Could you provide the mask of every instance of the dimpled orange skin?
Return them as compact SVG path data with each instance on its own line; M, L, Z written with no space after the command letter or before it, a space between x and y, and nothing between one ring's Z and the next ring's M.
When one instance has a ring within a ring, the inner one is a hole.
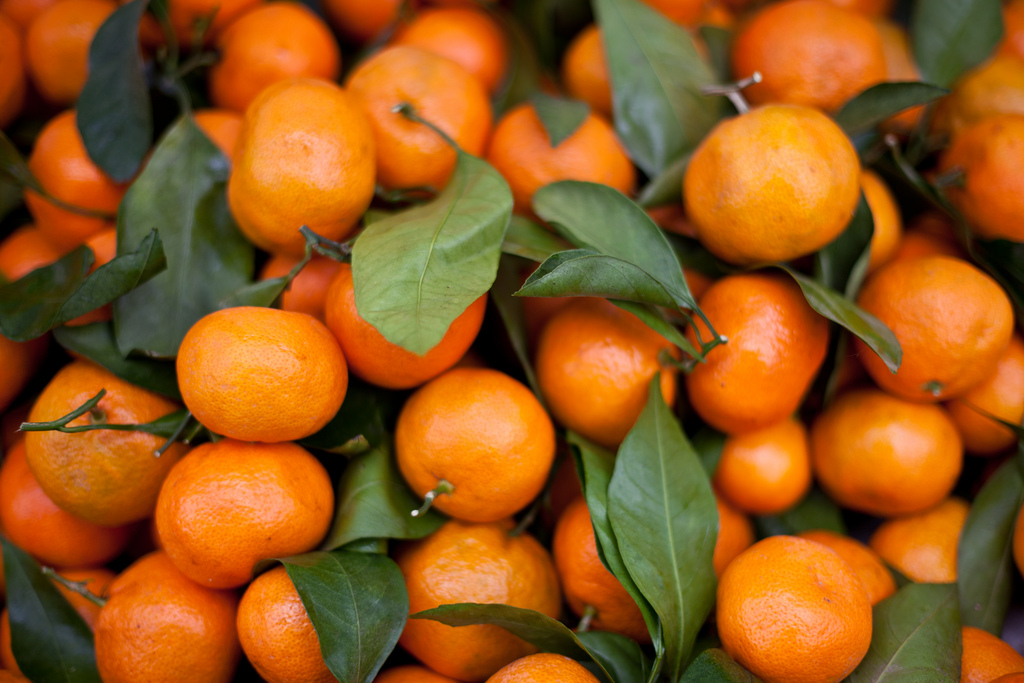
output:
M74 110L68 110L56 116L45 125L37 138L28 162L29 167L44 189L57 198L75 206L115 214L128 185L116 183L103 173L89 158L77 128ZM24 193L25 201L36 225L51 244L62 251L74 249L91 236L107 227L108 223L104 218L82 216L58 207L27 188Z
M919 514L891 519L879 526L869 541L869 546L890 565L913 581L921 583L951 583L957 580L957 551L960 534L969 512L969 505L959 498L951 497L928 510Z
M456 680L436 673L425 667L421 666L410 665L395 667L381 672L374 678L374 683L458 683Z
M118 5L112 0L61 0L40 13L29 26L25 38L25 56L29 73L37 90L48 102L62 106L72 105L78 97L86 81L88 69L88 55L90 43L97 30Z
M317 79L296 79L278 83L262 91L246 112L228 185L228 198L231 210L242 231L254 244L267 251L302 257L306 242L298 231L305 224L319 235L335 241L342 240L351 232L374 196L375 148L370 123L352 97L335 84Z
M367 3L362 0L325 0L323 8L335 29L356 42L362 44L377 36L398 19L404 0L382 0L378 2Z
M277 442L298 440L316 432L335 416L347 391L348 375L344 356L334 337L323 323L306 314L259 307L236 307L213 312L196 322L182 341L177 359L179 386L185 404L197 419L217 434L246 441Z
M828 323L807 304L798 286L786 275L772 271L726 276L712 284L698 302L717 332L729 341L708 351L705 363L697 364L685 380L690 403L699 415L712 426L729 434L753 431L779 422L795 412L824 359L828 344ZM710 340L708 330L701 324L701 339ZM691 327L686 334L693 342L697 339Z
M239 113L225 109L208 108L194 111L194 121L200 129L221 151L229 160L233 159L235 147L241 130L242 117Z
M775 102L796 104L828 111L836 110L861 91L885 80L887 73L881 37L871 21L862 15L821 0L789 0L765 7L737 33L731 50L733 75L738 79L750 77L756 70L763 76L762 82L744 89L743 94L754 105Z
M868 267L868 272L872 272L893 258L901 240L903 231L902 220L895 198L887 186L877 174L869 170L863 170L860 179L860 186L872 214L874 229L870 243L870 253Z
M26 342L16 342L9 339L0 334L0 412L4 411L26 386L39 366L46 353L49 337L45 336Z
M730 562L752 545L755 540L754 527L748 517L733 507L716 492L715 496L719 522L718 531L712 562L716 577L720 577Z
M960 683L994 683L996 679L1009 674L1024 673L1024 658L1007 643L995 636L981 629L969 626L962 626L962 647L963 645Z
M28 432L25 436L28 464L43 490L59 507L85 520L107 526L116 526L143 519L152 514L160 487L168 471L188 449L183 444L173 443L158 459L153 453L167 441L164 437L133 431L93 430L79 433ZM104 388L107 392L94 409L95 418L88 413L68 423L71 427L88 424L93 418L114 424L142 424L154 421L179 409L176 404L154 393L131 384L87 361L74 361L60 370L38 397L29 415L29 422L43 422L55 420L74 411Z
M261 677L269 683L336 683L337 680L327 667L320 649L320 641L298 592L283 566L279 566L258 577L246 590L239 605L236 623L242 649Z
M840 396L816 419L811 428L812 463L817 480L831 497L842 506L881 516L905 515L926 510L944 499L952 489L962 468L962 444L953 422L942 408L932 405L912 403L872 388L851 391Z
M613 110L610 78L600 31L596 24L590 24L575 37L566 50L561 67L562 80L569 95L585 102L604 117L610 119Z
M440 190L448 183L456 164L456 152L444 139L425 125L411 120L393 108L406 102L423 119L435 125L452 138L463 151L474 156L483 155L491 132L492 112L488 94L478 79L457 63L422 49L405 46L394 46L380 51L358 65L348 77L346 88L365 110L374 134L377 152L377 182L387 189L430 187Z
M824 530L813 530L800 533L798 537L820 543L830 548L846 561L862 583L872 606L895 593L897 588L895 581L879 555L865 545L852 538Z
M616 449L633 426L647 402L649 382L659 371L661 395L670 406L674 403L677 390L676 372L670 368L661 366L658 355L663 351L678 357L674 346L634 316L603 299L587 297L574 300L553 316L541 332L537 347L535 366L542 394L556 420L568 428L607 448Z
M477 524L451 520L428 538L400 547L394 558L405 578L411 614L443 605L467 602L504 604L538 611L557 619L562 605L557 574L549 553L530 535L509 536L511 521ZM495 625L478 625L456 628L429 620L409 619L398 642L420 661L441 674L470 683L484 681L502 667L516 659L536 652L536 648Z
M205 43L209 43L235 20L248 11L262 4L264 0L178 0L168 4L169 19L180 46L192 46L197 22L212 15L213 19L203 37Z
M408 399L399 416L395 433L397 461L404 478L418 496L423 497L443 479L455 487L453 492L439 496L433 503L439 510L459 519L477 522L494 522L521 510L541 492L553 462L555 450L554 427L544 409L528 388L505 374L489 369L458 368L448 371L422 387Z
M596 610L592 623L592 628L616 632L641 642L650 642L650 635L638 606L616 577L605 567L598 555L593 527L586 501L579 496L563 512L555 529L552 552L566 599L575 614L581 618L588 606Z
M29 224L16 229L0 241L0 273L6 281L11 282L18 280L36 269L49 265L61 258L61 252L48 242L44 235L33 225Z
M333 515L334 497L329 475L321 463L307 451L293 443L259 444L227 439L199 446L171 470L160 492L155 515L157 530L163 547L180 572L192 580L209 588L234 588L251 580L253 568L260 560L303 553L313 549L326 533Z
M1019 220L1024 210L1024 135L1024 115L1003 115L989 118L963 131L944 152L939 165L940 173L959 168L963 172L964 180L962 187L950 186L947 190L948 197L967 219L974 233L984 239L1007 239L1013 241L1024 241L1024 221Z
M350 371L362 379L378 386L394 389L404 389L416 387L434 378L454 366L465 354L476 338L482 324L486 308L487 294L482 295L454 320L442 340L424 355L419 356L389 341L369 323L360 316L356 306L351 265L342 263L327 292L325 307L327 325L335 335L345 355Z
M543 186L561 180L579 180L605 184L625 194L631 193L636 179L634 168L611 126L603 119L591 112L575 132L553 148L546 132L531 103L515 106L501 118L494 130L486 158L502 175L509 184L515 201L516 210L520 213L530 211L533 194Z
M1024 61L1015 56L997 56L966 73L954 84L952 93L937 103L933 125L936 130L949 134L954 139L967 129L993 116L1005 114L1024 115Z
M879 357L858 338L853 343L867 372L880 387L898 396L919 402L934 402L958 396L990 376L1010 339L1013 326L1013 313L1008 297L993 279L966 261L942 256L909 260L899 260L882 267L868 279L858 296L857 304L892 330L902 349L902 363L894 375Z
M211 590L194 583L178 572L164 552L157 551L140 559L119 575L110 588L110 598L100 611L95 630L96 663L103 683L174 683L182 681L209 683L227 683L232 680L240 654L240 648L235 623L238 599L234 592Z
M26 90L26 74L22 51L22 39L19 28L13 21L0 13L0 128L4 128L18 116L24 102Z
M214 106L244 113L251 102L268 86L287 79L305 77L335 80L341 68L340 50L327 24L308 8L298 2L275 2L261 5L250 10L228 25L217 41L221 59L209 69L209 94Z
M858 203L860 168L855 149L840 128L820 111L793 105L768 105L719 123L694 151L682 184L686 211L700 241L715 255L735 265L785 261L816 251L837 237L849 222Z
M282 310L305 313L325 323L325 308L328 290L332 281L342 267L340 263L330 258L315 254L293 280L282 295L280 301ZM264 280L287 276L300 259L284 255L274 255L267 261L260 273L259 279ZM345 352L346 361L351 365L351 357Z
M975 455L992 455L1005 450L1017 442L1016 435L1009 429L977 411L975 407L1013 424L1021 424L1024 419L1024 343L1018 335L1014 334L998 362L996 369L988 378L945 406L963 440L966 450Z
M563 655L547 653L538 653L521 658L507 665L487 679L487 683L577 683L598 683L598 679L579 663Z
M718 631L725 651L744 667L767 683L837 683L852 671L868 651L872 630L871 606L861 581L847 563L834 551L823 545L791 536L772 536L754 544L727 567L718 585L716 616Z

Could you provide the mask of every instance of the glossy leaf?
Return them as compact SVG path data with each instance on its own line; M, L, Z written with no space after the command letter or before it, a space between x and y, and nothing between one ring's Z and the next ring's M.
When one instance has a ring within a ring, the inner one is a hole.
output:
M142 172L132 184L122 202L118 217L118 245L135 244L155 226L159 228L167 258L167 270L118 300L114 306L115 332L119 349L125 355L134 350L156 357L174 357L184 335L198 319L217 309L220 301L250 281L253 269L254 249L235 226L227 205L225 187L229 169L227 160L215 145L202 134L189 116L183 116L164 134Z
M838 237L815 254L815 279L823 286L838 292L843 292L848 299L854 299L865 277L870 256L870 244L874 231L873 215L862 193L859 202L852 219L845 229Z
M813 488L804 499L788 510L777 515L755 517L754 522L761 536L780 535L793 535L812 530L825 530L846 536L846 527L839 509L832 499L819 490Z
M623 560L635 582L658 614L664 634L666 671L671 681L679 680L698 633L714 602L716 583L712 562L718 524L716 504L707 475L672 412L662 398L658 376L650 384L646 407L620 447L608 491L608 514Z
M577 632L577 637L596 662L599 662L608 673L613 683L631 683L645 680L648 674L649 664L641 647L637 642L617 633L606 631Z
M1000 636L1010 600L1013 582L1017 571L1013 559L1013 539L1015 522L1024 502L1024 481L1020 470L1014 462L1007 462L992 475L973 501L958 544L957 570L957 584L962 624L983 629Z
M15 282L0 286L0 327L7 338L19 341L35 338L54 328L113 301L160 274L167 265L160 236L152 230L134 252L122 254L90 274L94 256L88 247L82 246L56 262L32 272Z
M760 680L733 660L727 653L720 649L714 648L702 651L687 669L680 683L760 683Z
M577 249L557 253L544 262L527 280L515 294L519 296L534 297L595 296L633 301L671 307L675 307L675 301L660 282L639 267L625 260L583 249Z
M960 679L961 649L960 624L955 586L951 584L918 584L910 583L896 593L873 607L873 629L871 645L867 654L849 678L850 683L958 683Z
M352 261L356 305L362 317L377 329L389 341L417 354L424 354L441 340L451 324L469 305L490 288L495 279L501 247L512 209L512 194L505 180L485 161L460 152L455 172L445 189L429 202L406 210L371 224L355 242Z
M85 147L91 159L112 178L119 182L130 180L138 170L152 143L153 124L150 100L139 42L139 25L149 0L132 0L117 8L98 29L90 44L88 77L76 104L78 127Z
M536 92L531 98L531 103L547 134L551 147L557 147L581 126L590 113L590 106L584 102L565 98L552 96L542 92Z
M501 259L495 282L490 291L490 301L498 313L507 334L509 342L532 390L539 400L544 403L543 396L538 383L531 359L527 327L524 315L523 300L513 296L521 281L518 266L520 260L504 255Z
M18 666L30 680L58 683L101 683L96 667L92 632L78 613L42 573L38 564L26 553L1 537L8 612L11 630L11 647Z
M397 565L385 555L355 552L336 551L332 552L315 552L281 559L300 596L319 638L321 652L328 667L338 680L353 683L371 683L396 644L407 620L409 605L404 579Z
M413 517L409 514L423 503L407 486L392 456L386 448L379 447L354 457L347 467L337 488L337 510L332 528L322 546L328 550L341 547L356 541L369 538L398 539L419 539L435 531L446 521L446 517L431 509L424 515Z
M983 62L990 55L1002 36L1003 30L1000 0L915 0L910 27L910 42L913 47L914 59L926 81L942 86L948 86L969 69Z
M329 423L316 433L298 442L305 447L343 454L356 454L385 444L388 437L388 426L396 418L403 399L400 394L370 385L350 376L349 384L342 406Z
M868 131L892 116L907 109L934 101L949 93L948 89L922 82L884 82L868 88L846 103L835 116L835 120L849 135L853 136Z
M572 249L571 245L559 236L534 222L521 216L513 215L511 219L503 241L502 248L503 253L514 255L540 263L557 252Z

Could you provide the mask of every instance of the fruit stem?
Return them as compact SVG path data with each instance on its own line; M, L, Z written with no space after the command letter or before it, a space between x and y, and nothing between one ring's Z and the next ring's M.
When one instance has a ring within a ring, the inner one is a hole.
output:
M53 568L47 566L42 568L42 573L53 581L63 586L67 589L80 595L102 608L108 600L94 594L88 590L87 585L93 579L88 579L84 581L72 581L58 574Z
M411 517L419 517L425 514L430 508L435 499L440 495L453 493L455 490L455 486L446 480L441 479L434 488L425 495L423 505L418 509L411 512Z
M751 76L731 84L706 86L701 89L701 93L705 95L723 95L729 99L740 114L747 113L750 109L749 104L743 96L741 92L745 87L762 82L762 74L756 70Z
M596 615L597 611L595 607L588 604L585 609L580 621L576 629L577 633L587 632L590 628L592 621Z
M176 441L181 437L192 418L192 414L190 411L186 411L183 419L175 430L159 448L154 451L154 457L158 458Z
M446 143L458 152L461 150L457 143L446 133L433 123L419 116L419 115L411 104L407 102L401 102L392 108L392 113L399 113L411 121L424 125L444 139Z
M101 389L98 393L86 402L71 412L55 420L47 422L25 422L21 424L19 431L51 431L53 430L64 431L67 424L87 413L91 413L106 393L106 389Z

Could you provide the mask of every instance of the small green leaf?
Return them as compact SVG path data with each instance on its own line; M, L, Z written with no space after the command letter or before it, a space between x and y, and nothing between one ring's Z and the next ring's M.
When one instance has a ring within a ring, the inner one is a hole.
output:
M969 69L983 62L993 51L1004 33L1000 0L916 0L910 26L910 41L913 47L915 60L925 81L942 86L948 86Z
M356 305L362 317L377 329L389 341L417 354L424 354L439 343L453 321L474 301L489 290L495 279L501 248L513 205L511 192L505 180L487 162L460 151L455 171L447 186L431 201L385 218L368 226L355 242L352 261Z
M503 241L502 252L538 262L542 262L557 252L571 249L571 245L552 232L532 221L519 215L513 215Z
M500 262L498 272L490 293L490 299L498 313L508 336L509 342L532 390L540 402L544 402L531 360L528 335L523 308L523 300L512 295L521 283L518 267L519 260L503 254Z
M783 535L793 535L812 530L825 530L846 536L846 528L839 508L830 498L817 489L813 489L804 499L788 510L777 515L755 517L754 522L760 536Z
M869 87L846 103L835 116L836 122L852 137L868 131L892 116L913 107L929 103L949 94L949 89L922 82L886 82Z
M949 584L917 584L911 583L900 589L897 593L874 606L872 639L869 651L848 679L852 683L958 683L960 679L961 651L961 630L955 585Z
M335 551L331 552L315 552L281 559L300 596L319 638L321 652L328 667L338 680L350 683L371 683L394 648L403 629L408 615L409 605L404 579L397 565L385 555L355 552Z
M682 184L691 156L689 152L674 160L660 173L649 181L638 194L637 203L641 206L647 208L655 207L667 204L682 202Z
M617 633L606 631L588 631L576 633L577 637L593 658L603 666L604 670L608 672L613 683L630 683L646 680L650 665L641 647L637 642Z
M746 670L721 649L713 648L702 651L688 668L679 683L761 683L759 679Z
M85 147L91 159L113 179L121 183L131 179L138 170L152 143L153 123L148 89L139 41L139 25L149 0L131 0L114 11L98 29L90 45L88 77L77 102L77 124Z
M590 106L584 102L561 97L552 96L542 92L536 92L530 99L535 111L547 134L552 147L556 147L569 137L583 124L590 112Z
M870 254L870 244L874 229L873 214L862 193L859 202L852 219L845 229L838 237L815 254L815 279L823 286L836 291L843 291L848 299L854 299L865 277Z
M343 404L332 420L319 431L299 442L303 447L344 454L360 453L385 444L388 438L387 425L393 424L403 401L402 394L370 385L351 376Z
M670 307L675 307L675 301L660 282L639 267L625 260L583 249L557 252L548 259L527 279L522 288L515 292L515 296L536 297L596 296Z
M307 256L301 260L284 276L260 280L244 286L230 295L220 302L220 308L229 308L243 306L270 307L274 305L292 282L309 262L312 255L311 251L307 247Z

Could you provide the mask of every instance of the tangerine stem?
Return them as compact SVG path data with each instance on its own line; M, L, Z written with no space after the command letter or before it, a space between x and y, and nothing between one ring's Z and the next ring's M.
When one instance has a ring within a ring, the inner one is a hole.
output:
M596 607L588 604L585 608L584 613L576 629L577 633L587 632L590 628L592 622L597 613Z
M103 608L107 601L89 591L86 585L93 580L91 578L84 581L72 581L58 574L53 568L47 566L42 568L42 573L53 581L82 596L97 605Z
M70 422L93 410L106 393L106 389L101 389L96 395L71 412L55 420L47 422L25 422L21 424L19 431L42 431L61 430Z
M731 84L706 86L701 89L701 93L705 95L723 95L731 101L740 114L747 113L750 109L749 104L743 96L741 92L745 87L762 82L762 74L756 70L751 76Z
M435 124L419 116L419 115L411 104L407 102L401 102L392 108L392 113L399 113L411 121L424 125L443 138L445 142L458 152L462 150L455 141Z
M454 485L442 478L435 487L424 496L424 503L420 508L411 512L411 517L419 517L425 514L430 508L435 499L440 495L453 493L455 489Z
M187 410L180 424L175 430L159 448L154 451L154 457L159 458L174 442L178 440L183 433L192 418L192 413Z

